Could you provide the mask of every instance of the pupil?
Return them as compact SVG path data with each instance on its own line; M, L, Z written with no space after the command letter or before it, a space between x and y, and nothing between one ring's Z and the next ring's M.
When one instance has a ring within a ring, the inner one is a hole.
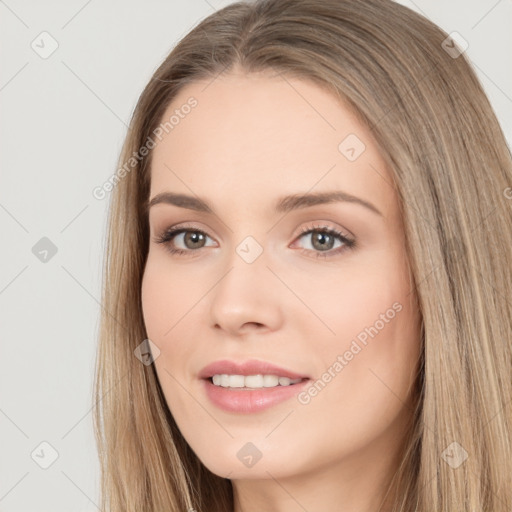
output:
M328 234L324 233L317 233L313 238L313 246L318 249L323 250L327 250L331 248L332 248L334 240L332 236ZM327 241L326 240L326 239L331 239ZM319 244L318 246L315 244Z
M190 242L193 246L198 244L200 245L204 238L202 234L197 232L190 232L185 234L185 240L186 242Z

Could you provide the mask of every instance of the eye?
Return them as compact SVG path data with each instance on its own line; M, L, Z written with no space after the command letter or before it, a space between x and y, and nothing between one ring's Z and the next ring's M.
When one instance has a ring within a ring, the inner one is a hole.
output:
M316 257L329 257L334 256L346 250L354 248L356 244L355 240L345 235L336 229L326 226L315 226L302 229L302 233L296 240L306 240L306 245L301 249L307 253L314 253ZM210 246L214 246L215 243L207 244L208 239L212 240L207 233L197 228L185 226L179 226L165 230L161 235L155 237L154 242L165 245L167 250L172 254L189 256L200 249Z
M165 230L163 234L155 238L154 241L165 245L168 251L174 254L182 255L186 253L192 253L204 247L207 247L206 242L207 239L212 239L203 231L196 228L181 226Z
M302 239L306 240L305 248L302 249L308 252L314 251L316 257L329 257L334 256L348 249L354 248L356 243L354 239L350 238L337 230L326 226L314 226L302 229L302 234L298 237L298 241Z

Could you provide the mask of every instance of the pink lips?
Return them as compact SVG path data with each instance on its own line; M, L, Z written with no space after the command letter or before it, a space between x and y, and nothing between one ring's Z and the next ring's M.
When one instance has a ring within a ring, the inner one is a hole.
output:
M266 409L291 398L299 393L309 381L309 377L290 371L267 362L251 360L242 363L226 360L221 360L208 365L200 371L199 377L203 379L206 395L213 404L225 411L239 413L255 413ZM217 374L242 375L275 375L279 377L287 377L291 379L303 378L301 382L287 386L278 386L270 388L259 388L255 389L243 388L226 388L214 385L211 380L212 376Z

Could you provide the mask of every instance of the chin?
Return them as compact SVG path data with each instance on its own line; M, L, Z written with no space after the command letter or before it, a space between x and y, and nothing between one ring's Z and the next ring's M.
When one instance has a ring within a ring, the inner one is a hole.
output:
M285 449L281 446L272 443L263 436L256 435L249 437L238 437L225 442L222 446L218 445L216 450L212 450L210 446L203 446L198 449L192 445L193 450L208 470L222 478L237 479L254 479L285 478L302 473L310 466L312 461L308 460L309 456L298 446L287 445Z

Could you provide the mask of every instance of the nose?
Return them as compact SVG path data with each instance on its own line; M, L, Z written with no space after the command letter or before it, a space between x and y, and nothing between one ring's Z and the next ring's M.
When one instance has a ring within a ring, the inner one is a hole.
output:
M279 281L266 265L266 259L263 254L251 263L244 261L237 253L229 261L229 269L223 276L210 294L211 306L210 310L212 325L230 335L237 336L253 332L271 332L280 328L283 321L283 315L281 299L283 291L279 289Z

